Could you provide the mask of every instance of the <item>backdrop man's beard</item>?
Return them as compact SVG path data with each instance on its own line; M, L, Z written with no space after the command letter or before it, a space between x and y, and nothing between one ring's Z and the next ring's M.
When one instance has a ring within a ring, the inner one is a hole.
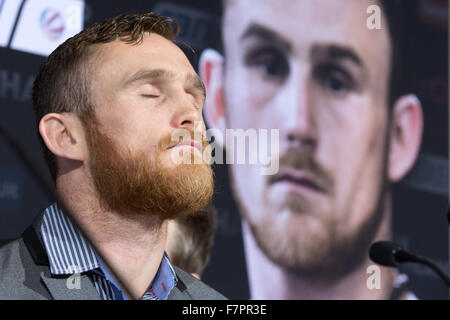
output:
M266 191L262 200L267 211L255 220L245 207L239 197L239 190L234 186L234 193L242 213L258 245L267 257L273 262L295 273L302 274L321 281L334 281L353 271L359 264L363 262L370 244L379 230L386 207L386 202L389 192L389 187L387 182L386 161L384 160L380 167L380 178L377 195L372 203L368 203L366 209L371 213L355 228L346 228L346 224L339 221L342 217L331 202L336 192L336 188L332 173L322 166L309 154L299 149L291 148L280 159L280 170L278 174L268 177L266 183ZM299 194L288 192L283 195L276 195L278 203L270 203L274 199L267 195L270 188L279 181L283 180L285 173L284 168L309 172L317 184L314 188L326 198L322 200L329 202L326 210L318 204L318 198L312 199Z
M133 151L129 148L120 146L104 132L95 117L84 117L83 121L89 153L89 168L93 183L99 198L100 204L104 209L128 215L154 215L162 220L173 219L199 211L205 207L213 194L213 176L211 167L207 163L195 164L181 164L171 168L163 163L162 155L173 142L170 135L161 138L153 154L139 150ZM209 144L204 141L203 147ZM190 136L194 136L193 131Z

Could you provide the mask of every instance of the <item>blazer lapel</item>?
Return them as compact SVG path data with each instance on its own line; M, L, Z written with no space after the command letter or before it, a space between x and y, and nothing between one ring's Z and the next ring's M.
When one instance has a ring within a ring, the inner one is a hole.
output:
M49 270L45 270L47 271L41 273L41 279L44 283L52 296L54 300L100 300L100 297L96 289L89 278L86 274L67 276L61 276L55 277L50 274Z
M25 231L22 236L25 244L33 259L37 265L44 265L49 267L45 271L40 274L41 281L45 284L51 295L56 300L100 300L100 296L92 282L86 274L79 275L79 280L75 278L77 275L69 276L52 276L50 272L48 257L47 257L40 234L40 228L43 216L43 211Z
M192 300L192 298L183 291L181 291L176 285L171 291L167 299L170 300Z

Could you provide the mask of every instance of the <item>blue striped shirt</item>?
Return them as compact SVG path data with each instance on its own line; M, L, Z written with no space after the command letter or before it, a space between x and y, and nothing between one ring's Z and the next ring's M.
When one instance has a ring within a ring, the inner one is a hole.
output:
M55 202L45 210L40 231L45 249L49 260L50 268L50 272L54 275L69 275L85 273L90 277L102 300L126 300L127 297L110 274L102 261L88 241L79 230L62 211ZM177 285L177 276L165 251L156 275L151 286L143 296L141 300L166 300L170 292Z

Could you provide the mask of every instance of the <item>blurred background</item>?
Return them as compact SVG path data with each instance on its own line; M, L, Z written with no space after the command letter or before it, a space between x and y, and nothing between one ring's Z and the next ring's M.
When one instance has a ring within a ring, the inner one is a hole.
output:
M199 55L206 48L213 48L221 52L221 20L222 8L221 1L164 1L112 0L106 1L90 0L0 0L0 91L1 125L9 129L20 141L45 174L49 175L42 156L33 115L30 95L34 77L38 67L52 50L66 39L93 23L119 14L154 11L177 19L181 26L181 33L178 39L188 43L197 54L188 56L196 69ZM418 161L407 177L393 187L394 206L393 210L394 240L414 251L432 258L443 270L448 270L449 239L446 217L448 200L448 0L408 0L403 2L407 27L402 40L407 52L402 58L405 65L409 66L409 79L412 92L416 93L422 102L425 122L423 141ZM249 299L248 284L242 242L240 216L230 188L227 165L214 165L217 191L214 201L216 219L215 240L210 263L203 274L203 280L229 298L238 299ZM38 213L53 201L45 195L40 184L33 180L21 162L0 137L0 237L1 241L18 237ZM438 278L428 270L416 265L404 265L401 270L410 277L410 287L419 299L448 299L448 291Z

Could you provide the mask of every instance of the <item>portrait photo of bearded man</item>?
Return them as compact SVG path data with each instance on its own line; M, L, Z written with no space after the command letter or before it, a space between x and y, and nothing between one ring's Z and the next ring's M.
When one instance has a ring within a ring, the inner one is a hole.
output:
M403 89L397 78L401 58L396 45L396 32L388 1L361 0L319 0L246 1L231 0L223 2L222 31L223 53L209 48L203 51L198 67L208 93L204 114L207 125L220 131L225 138L225 129L279 129L279 154L271 154L279 157L279 171L273 175L260 175L263 164L229 164L228 169L232 190L242 221L242 235L250 295L251 299L390 299L398 273L395 269L381 268L381 290L370 290L366 284L368 266L372 264L367 253L373 241L392 239L392 207L391 184L400 181L414 166L420 149L423 129L423 115L421 103L416 95ZM367 8L374 5L381 9L381 28L373 30L367 27ZM227 141L215 139L226 151ZM405 292L401 298L415 298L410 292Z

